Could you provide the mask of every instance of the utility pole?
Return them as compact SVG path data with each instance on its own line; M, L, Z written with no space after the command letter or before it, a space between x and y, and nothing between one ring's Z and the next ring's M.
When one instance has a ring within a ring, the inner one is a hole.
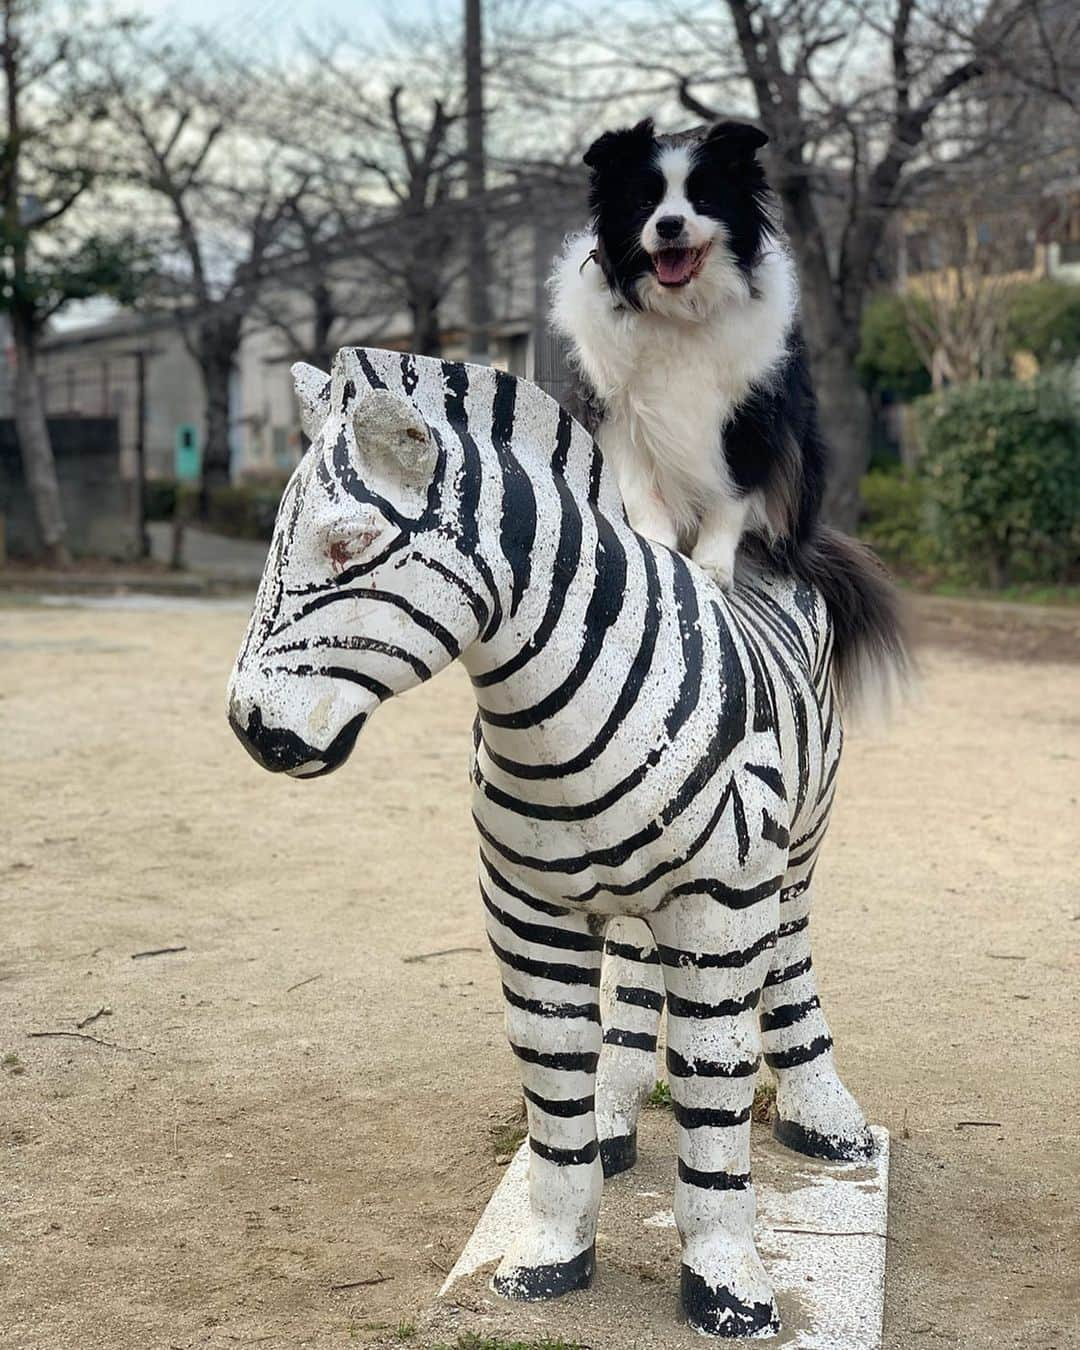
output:
M485 214L485 157L484 132L482 0L465 0L464 60L466 91L466 173L468 233L467 240L467 320L470 360L482 364L488 363L489 297L489 263Z

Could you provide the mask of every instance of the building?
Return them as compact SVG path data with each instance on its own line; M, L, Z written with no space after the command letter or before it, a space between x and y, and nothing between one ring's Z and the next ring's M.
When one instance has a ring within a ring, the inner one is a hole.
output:
M124 311L99 322L53 331L42 341L39 365L47 417L118 418L121 474L128 479L136 474L139 423L139 361L145 362L144 440L147 477L197 479L199 450L204 434L206 403L199 366L185 344L181 325L175 317ZM288 369L295 359L306 357L312 326L303 270L283 265L245 329L229 397L233 478L281 476L296 463L304 447ZM584 222L584 191L576 176L560 188L515 186L512 214L505 211L504 190L488 194L511 222L492 240L490 362L524 376L536 370L538 313L543 313L542 286L564 233ZM333 281L349 299L332 331L332 346L369 345L408 350L413 342L410 315L401 308L387 310L382 293L365 294L354 260L346 256L333 264ZM455 277L440 305L442 354L451 359L465 359L469 353L465 324L466 300L463 276ZM8 380L0 377L0 416L11 416ZM377 225L383 231L394 229L393 220Z

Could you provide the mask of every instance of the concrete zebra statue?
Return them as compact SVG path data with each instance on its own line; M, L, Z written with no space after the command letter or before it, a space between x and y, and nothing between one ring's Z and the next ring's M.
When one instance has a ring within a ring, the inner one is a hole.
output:
M304 427L313 442L284 493L266 569L230 686L230 724L264 768L312 778L341 766L375 708L460 658L472 679L478 706L472 774L481 890L528 1111L530 1221L498 1266L493 1288L514 1299L549 1298L589 1284L603 1174L632 1165L637 1111L653 1080L658 1018L668 1002L668 1066L679 1136L675 1212L682 1243L682 1301L691 1324L720 1336L767 1335L780 1327L770 1283L754 1245L748 1121L761 1052L777 1076L780 1139L802 1152L839 1160L865 1157L873 1146L861 1111L838 1077L812 968L807 927L813 869L828 819L841 743L829 608L813 586L754 571L728 597L689 561L637 535L627 526L615 485L589 435L536 386L494 370L369 349L343 349L330 377L303 365L294 370ZM849 684L865 660L882 668L903 649L865 561L837 556L836 591Z

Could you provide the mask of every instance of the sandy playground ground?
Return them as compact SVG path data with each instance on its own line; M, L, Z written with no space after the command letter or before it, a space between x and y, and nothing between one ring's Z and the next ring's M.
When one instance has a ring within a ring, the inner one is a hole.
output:
M223 718L223 688L246 617L242 604L78 608L24 603L0 608L0 1342L6 1350L118 1350L428 1344L424 1313L495 1184L517 1112L516 1070L503 1038L499 989L474 888L466 767L472 696L460 669L382 710L341 774L303 785L262 774L236 744ZM886 737L850 738L837 811L820 872L815 954L843 1073L870 1116L894 1134L885 1349L1080 1347L1077 946L1080 941L1080 614L931 605L923 703ZM608 1350L596 1290L552 1309L551 1331ZM639 1345L690 1343L674 1323L676 1267L654 1295L673 1338Z

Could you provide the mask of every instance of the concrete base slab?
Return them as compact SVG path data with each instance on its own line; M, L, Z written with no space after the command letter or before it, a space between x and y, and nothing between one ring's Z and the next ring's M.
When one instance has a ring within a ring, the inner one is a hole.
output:
M701 1344L701 1339L677 1318L679 1247L670 1205L674 1162L672 1119L663 1111L644 1112L639 1132L638 1167L606 1183L597 1244L597 1276L592 1289L544 1304L511 1304L493 1294L487 1286L493 1267L522 1223L527 1203L528 1144L523 1145L508 1167L442 1290L428 1329L451 1340L464 1331L518 1338L550 1336L610 1350L646 1350ZM770 1344L801 1350L879 1350L881 1343L885 1269L889 1136L884 1129L874 1129L877 1155L867 1164L821 1164L783 1148L763 1129L754 1127L753 1165L758 1204L757 1242L776 1289L784 1330Z

